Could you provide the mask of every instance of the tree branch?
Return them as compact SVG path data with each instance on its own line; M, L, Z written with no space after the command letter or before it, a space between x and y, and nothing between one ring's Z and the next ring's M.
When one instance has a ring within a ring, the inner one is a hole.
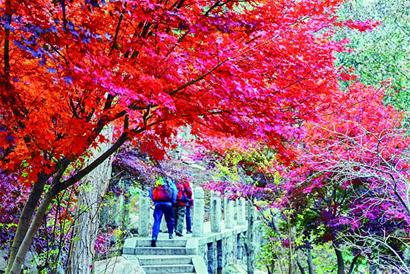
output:
M93 162L65 181L55 185L54 187L55 189L56 194L57 193L73 185L77 182L83 178L103 162L115 152L128 138L128 133L124 132L112 146L100 156L96 159Z
M203 15L208 16L211 11L217 7L220 6L224 5L225 3L222 2L222 4L220 0L217 0L205 13L205 14Z
M355 256L352 261L349 268L348 274L352 274L356 265L357 262L360 256L360 254L359 254Z
M119 32L121 23L123 19L124 15L125 9L123 9L119 17L119 18L116 28L113 41L112 45L110 49L109 56L112 53L116 46Z
M65 0L60 0L60 4L62 9L63 21L63 27L64 31L67 31L67 24L66 13L66 9Z
M304 271L303 267L300 262L299 259L296 258L296 262L299 269L301 273L301 274L305 274L305 269Z
M6 272L11 269L13 263L17 253L23 241L31 220L37 204L40 199L44 189L45 184L48 178L45 174L38 174L38 181L34 184L32 188L28 199L21 213L18 223L17 230L13 239L12 245L10 249L10 255L9 253L8 263L6 267Z
M124 131L115 143L106 151L96 159L90 164L65 181L60 183L53 184L51 191L58 193L67 188L73 185L84 177L88 174L109 157L128 139L128 116L126 116L124 120Z
M31 245L34 236L38 229L41 224L44 215L46 214L48 207L52 200L55 194L51 191L47 192L38 209L20 247L17 253L14 261L12 265L11 270L7 273L14 274L20 274L21 270L25 257Z
M10 47L10 32L12 17L11 4L11 0L6 0L6 11L5 15L6 19L6 23L4 27L5 31L4 46L4 74L7 82L9 80L10 76Z
M172 96L189 86L190 86L202 80L207 76L211 74L222 65L231 59L229 58L226 59L220 62L212 68L212 69L192 80L179 87L174 90L168 92L168 94Z

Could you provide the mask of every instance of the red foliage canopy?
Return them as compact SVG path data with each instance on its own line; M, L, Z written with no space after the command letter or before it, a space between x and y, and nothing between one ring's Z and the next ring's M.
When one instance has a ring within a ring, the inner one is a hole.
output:
M247 1L228 0L224 1L169 0L107 1L90 0L82 1L7 0L2 2L0 11L3 19L1 42L4 54L0 58L4 68L1 74L1 146L6 153L1 162L1 169L29 169L29 180L34 180L39 172L52 174L57 164L64 158L71 162L81 157L92 144L103 139L100 135L103 126L114 121L118 124L117 136L122 136L121 142L131 138L144 150L161 158L161 148L167 145L166 141L180 125L191 124L194 133L204 137L226 135L265 141L279 149L285 158L293 155L282 146L283 140L293 140L301 134L301 121L316 120L318 112L338 90L333 52L343 50L344 41L336 42L329 39L337 22L334 12L342 0L315 1L311 0Z

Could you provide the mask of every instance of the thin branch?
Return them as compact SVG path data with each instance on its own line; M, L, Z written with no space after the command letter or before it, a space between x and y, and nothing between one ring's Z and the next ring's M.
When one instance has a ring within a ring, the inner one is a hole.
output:
M348 274L352 274L355 268L357 262L360 256L360 254L359 254L355 256L352 261L349 268Z
M152 115L150 115L151 105L152 104L149 104L143 116L143 119L144 127L148 126L147 125L147 123L150 117L152 117Z
M57 193L73 185L84 177L88 174L103 162L115 152L128 138L128 135L125 131L112 146L99 157L86 167L65 181L58 184L54 186L55 188L55 192Z
M179 92L180 91L202 80L206 77L211 74L222 65L231 59L229 58L226 59L220 62L216 65L210 70L194 79L171 91L167 93L172 96Z
M305 274L305 269L304 271L303 267L298 259L296 259L296 262L299 269L301 273L301 274Z
M129 137L128 132L128 116L126 116L124 120L124 131L115 143L106 151L96 159L90 164L65 181L60 183L54 184L51 191L58 193L63 190L73 185L84 177L102 163L109 157L123 144L127 141Z
M8 81L10 76L10 47L10 31L12 19L11 2L11 0L6 0L6 15L5 13L6 19L6 23L4 27L5 31L4 46L4 72L6 80Z
M62 9L63 21L63 27L64 31L67 31L67 24L66 13L66 9L65 0L60 0L60 4Z
M211 11L217 7L220 6L224 5L225 3L222 2L222 4L220 0L217 0L205 13L205 14L203 15L208 16ZM228 0L227 2L229 2Z
M111 54L115 48L117 43L118 36L120 28L120 26L124 16L125 9L123 9L119 17L119 18L116 28L113 41L112 46L111 46L109 54Z

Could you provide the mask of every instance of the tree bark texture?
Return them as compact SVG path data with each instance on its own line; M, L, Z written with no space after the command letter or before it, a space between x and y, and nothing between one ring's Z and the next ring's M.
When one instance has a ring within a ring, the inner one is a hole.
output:
M31 220L37 204L43 192L45 184L47 180L46 178L39 178L38 182L34 184L32 188L28 199L24 207L20 216L16 232L10 250L7 267L6 268L6 272L11 269L13 263L19 248L24 239L25 235L29 228Z
M306 251L308 267L308 270L309 274L314 274L314 269L312 255L312 251L311 253L312 248L309 242L307 249L306 250Z
M338 266L337 274L345 274L345 269L343 256L341 251L338 247L337 245L334 245L335 252L337 259L337 268Z
M20 274L22 266L24 262L27 253L31 245L33 238L42 222L43 218L47 211L50 204L56 193L52 189L48 192L47 192L38 209L23 240L19 248L9 273L14 274Z
M22 264L32 242L34 236L37 232L43 218L47 212L48 207L51 203L54 197L60 192L75 184L77 182L81 180L97 167L103 163L106 159L110 158L117 149L128 140L128 135L125 131L111 147L104 152L87 166L64 182L60 182L62 176L70 162L63 164L61 169L54 175L53 181L49 191L44 196L35 214L30 223L28 230L24 232L25 236L21 244L11 268L7 273L19 274L21 272ZM124 124L128 126L128 121L126 118ZM129 128L126 126L125 129Z
M91 274L93 258L95 254L94 248L99 226L99 215L103 197L108 187L109 182L111 178L112 165L112 157L110 157L83 178L79 194L73 235L69 259L69 266L66 273L77 274ZM96 150L92 151L92 156L89 161L91 162L97 158L112 145L112 139L113 127L108 127L103 130L104 136L110 141L99 146Z

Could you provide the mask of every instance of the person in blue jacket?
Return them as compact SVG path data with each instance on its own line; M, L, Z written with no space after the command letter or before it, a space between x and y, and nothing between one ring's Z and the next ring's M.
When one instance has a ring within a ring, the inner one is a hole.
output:
M162 177L158 177L157 181L156 181L154 186L149 191L149 195L153 202L155 207L153 215L154 221L152 228L152 237L151 246L154 247L156 246L156 242L159 234L162 217L164 214L167 225L169 235L169 239L173 239L174 220L173 211L173 205L175 204L177 197L177 189L174 182L170 179L165 179Z

